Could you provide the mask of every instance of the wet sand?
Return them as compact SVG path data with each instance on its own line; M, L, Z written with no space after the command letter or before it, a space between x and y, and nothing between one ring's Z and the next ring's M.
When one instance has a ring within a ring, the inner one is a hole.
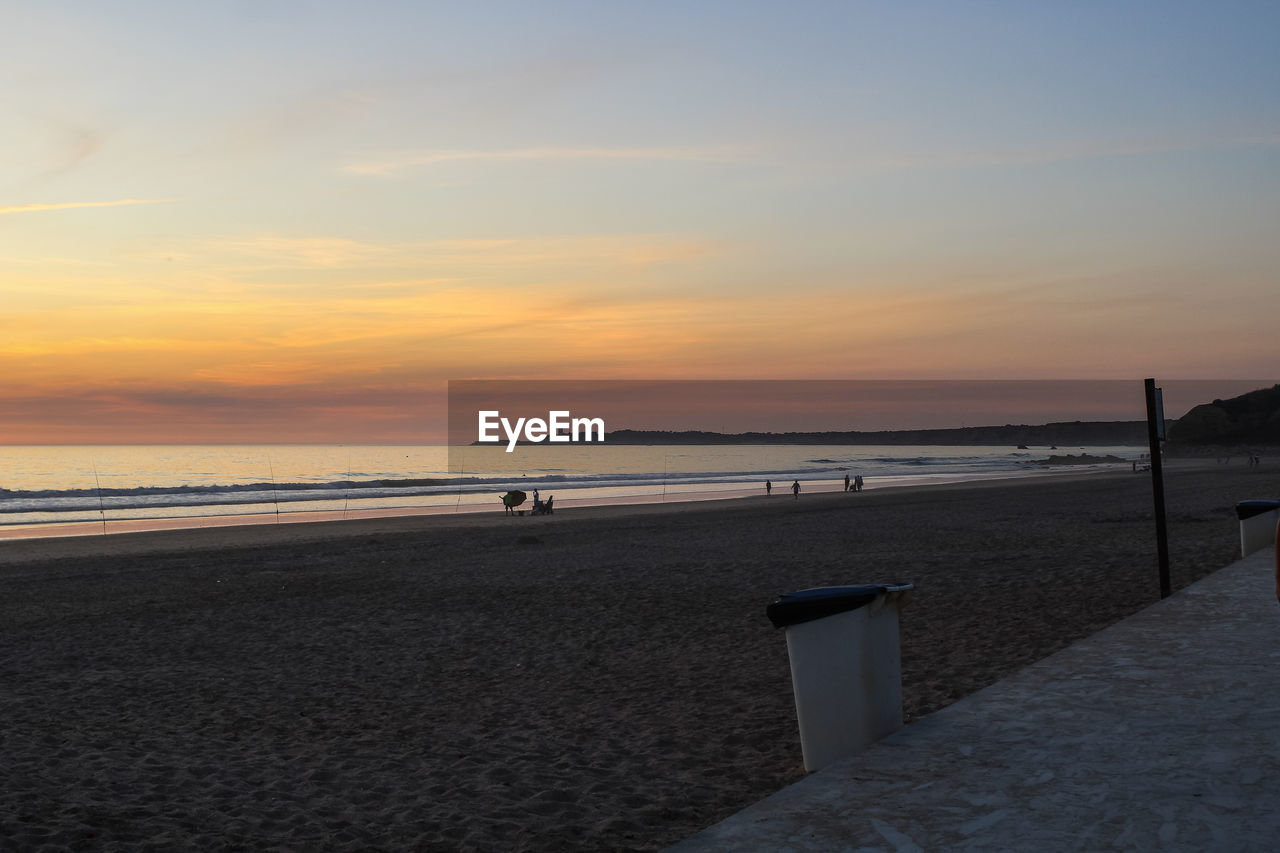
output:
M394 518L0 542L0 768L0 841L16 849L549 850L654 850L685 837L802 776L784 638L764 617L764 606L780 592L814 585L902 580L918 585L901 626L907 719L918 718L1157 600L1158 589L1149 477L1124 472L790 498L789 494L696 505L574 508L547 518L491 516ZM1235 501L1280 495L1277 471L1179 462L1165 470L1174 586L1181 587L1238 557Z

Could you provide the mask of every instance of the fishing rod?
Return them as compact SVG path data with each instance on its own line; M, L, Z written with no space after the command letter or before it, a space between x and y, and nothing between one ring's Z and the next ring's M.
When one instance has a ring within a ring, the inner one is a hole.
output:
M99 477L96 467L96 460L91 460L95 479L95 483L99 504L101 521L103 530L103 535L107 536L107 529L105 517L105 513Z
M347 475L344 490L344 507L342 517L343 521L346 519L351 485L351 473L352 469L350 449L348 447L348 454Z
M269 472L271 480L273 496L273 500L275 508L276 523L279 524L280 520L280 512L278 499L278 495L274 478L274 472L272 463L270 458L268 455L267 459L269 467Z

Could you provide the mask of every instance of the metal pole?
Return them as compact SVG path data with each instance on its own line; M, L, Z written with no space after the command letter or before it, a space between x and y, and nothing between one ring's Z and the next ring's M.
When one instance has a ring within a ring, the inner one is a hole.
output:
M1147 414L1154 506L1156 525L1161 599L1166 598L1171 594L1167 530L1160 445L1164 431L1162 407L1157 405L1157 390L1154 378L1149 378L1144 381Z

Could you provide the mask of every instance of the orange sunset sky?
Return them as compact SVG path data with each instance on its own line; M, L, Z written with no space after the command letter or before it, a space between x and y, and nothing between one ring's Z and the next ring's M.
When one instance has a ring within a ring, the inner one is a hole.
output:
M602 379L1007 379L1276 378L1280 319L1280 7L1274 4L754 3L371 3L8 3L0 33L0 65L6 82L0 121L0 442L421 442L443 437L446 381L473 378Z

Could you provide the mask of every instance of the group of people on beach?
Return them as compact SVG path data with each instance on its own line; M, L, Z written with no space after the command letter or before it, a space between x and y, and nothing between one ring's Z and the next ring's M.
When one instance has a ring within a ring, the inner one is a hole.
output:
M515 509L524 503L526 495L523 491L511 490L504 494L499 495L507 515L524 515L526 511ZM533 493L533 504L530 511L530 515L548 515L553 513L552 504L554 497L549 497L545 502L541 500L539 491L535 489Z
M1247 467L1256 467L1261 465L1261 456L1253 453L1246 455L1246 463ZM1218 464L1227 465L1231 464L1232 456L1218 457L1215 460Z
M861 475L855 475L852 480L847 474L844 478L844 492L857 491L861 491L863 487L863 479ZM790 487L794 499L798 499L801 488L797 478ZM765 487L766 491L766 495L771 495L773 486L771 480L766 480Z

